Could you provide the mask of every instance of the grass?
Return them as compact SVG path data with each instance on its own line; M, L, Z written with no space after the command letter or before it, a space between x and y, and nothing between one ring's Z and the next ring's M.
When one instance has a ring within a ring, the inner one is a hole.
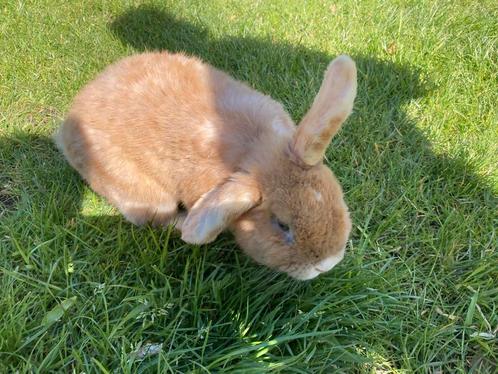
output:
M498 10L494 1L346 1L155 1L142 5L137 1L103 1L69 2L51 0L1 1L0 5L0 372L221 372L293 372L432 373L496 372L498 356L498 171L498 47ZM310 282L298 282L254 264L238 250L228 234L209 246L188 246L169 230L133 227L86 187L55 150L49 138L78 89L112 61L135 52L157 49L183 50L196 55L282 101L293 117L299 119L311 104L327 62L337 54L348 53L358 62L359 90L354 113L329 149L328 161L344 187L355 225L345 260L331 272ZM153 343L160 353L145 352Z

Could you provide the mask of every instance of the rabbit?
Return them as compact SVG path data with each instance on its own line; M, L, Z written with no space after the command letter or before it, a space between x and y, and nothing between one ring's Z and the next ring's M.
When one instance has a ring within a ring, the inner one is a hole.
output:
M319 91L311 107L297 127L281 104L195 57L164 51L144 53L127 57L109 66L77 94L64 121L54 136L54 140L72 167L76 169L93 190L104 197L122 213L126 219L136 225L151 224L163 226L175 224L185 242L199 244L212 242L224 229L229 229L244 252L257 262L300 280L311 279L329 270L342 260L351 228L351 222L341 187L331 170L322 163L327 146L352 111L357 87L355 62L346 55L339 56L329 64Z

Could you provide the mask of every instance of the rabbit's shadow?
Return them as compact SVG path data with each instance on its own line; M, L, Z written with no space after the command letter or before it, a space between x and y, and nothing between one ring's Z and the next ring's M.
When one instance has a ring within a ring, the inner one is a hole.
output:
M411 101L421 99L432 90L431 82L418 68L382 59L350 52L358 67L358 93L353 114L329 148L328 160L345 189L354 220L358 227L374 211L377 226L382 226L382 221L391 209L391 199L407 194L416 175L427 194L432 189L439 193L439 200L434 200L436 216L439 211L437 205L457 200L462 193L458 185L465 184L469 185L468 191L475 190L474 196L464 196L485 209L491 209L496 196L486 181L474 173L464 157L451 158L434 154L430 143L403 109ZM109 25L110 30L125 44L137 51L165 50L182 52L199 57L282 102L295 120L299 120L309 107L321 83L324 71L333 56L302 46L262 39L233 36L214 38L209 28L181 20L163 10L148 6L141 6L129 10L112 21ZM373 199L382 201L372 210ZM448 207L440 210L443 215L453 208ZM414 192L413 200L425 197ZM402 230L403 220L399 220L399 235ZM433 219L428 225L439 226ZM393 235L393 247L397 239ZM381 195L388 198L376 199ZM392 229L396 233L396 223Z

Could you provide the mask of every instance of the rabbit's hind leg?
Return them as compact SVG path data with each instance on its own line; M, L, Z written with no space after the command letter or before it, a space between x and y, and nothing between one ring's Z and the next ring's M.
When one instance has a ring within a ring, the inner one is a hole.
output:
M175 199L163 195L161 198L153 202L149 201L146 202L135 199L122 199L118 202L117 207L127 220L136 225L143 225L147 223L157 226L166 226L170 224L175 224L175 221L182 220L178 213L178 205Z

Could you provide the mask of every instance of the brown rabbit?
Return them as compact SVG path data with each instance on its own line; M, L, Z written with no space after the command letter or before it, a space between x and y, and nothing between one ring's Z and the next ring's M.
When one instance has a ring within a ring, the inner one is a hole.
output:
M281 104L195 58L164 52L142 54L126 58L110 66L77 95L66 119L55 136L55 140L69 162L97 192L118 208L128 220L138 225L148 222L161 225L176 224L186 242L199 244L211 242L226 228L231 229L243 250L256 261L300 279L310 279L330 269L343 258L351 224L341 188L333 174L322 162L328 144L351 112L356 92L356 70L354 62L347 56L337 57L328 67L324 80L311 108L297 128Z

